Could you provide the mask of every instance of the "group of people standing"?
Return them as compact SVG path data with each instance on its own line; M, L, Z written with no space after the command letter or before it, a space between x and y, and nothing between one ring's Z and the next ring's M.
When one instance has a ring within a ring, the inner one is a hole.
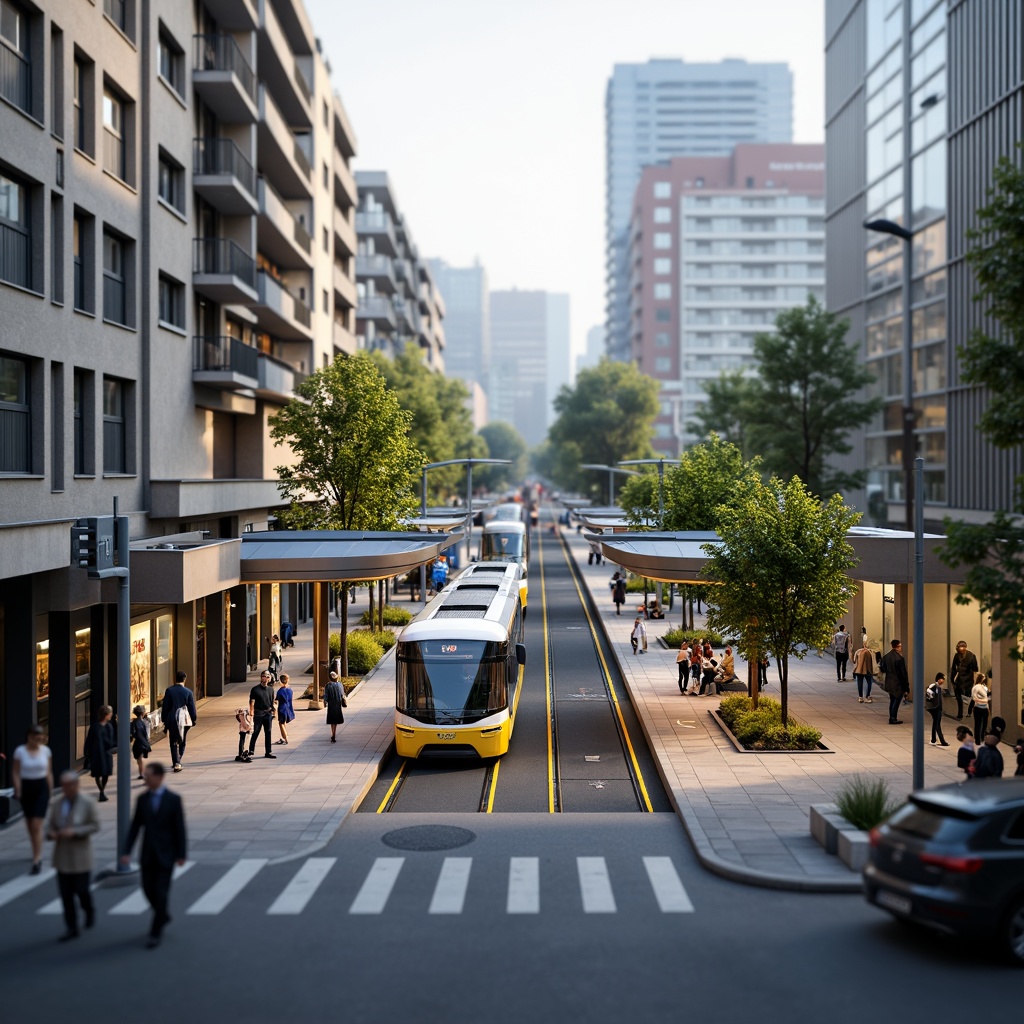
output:
M698 637L693 643L692 648L688 641L681 642L676 658L678 686L681 694L702 697L712 692L721 693L723 685L736 679L734 655L731 646L726 646L720 659L716 658L711 643L707 640Z

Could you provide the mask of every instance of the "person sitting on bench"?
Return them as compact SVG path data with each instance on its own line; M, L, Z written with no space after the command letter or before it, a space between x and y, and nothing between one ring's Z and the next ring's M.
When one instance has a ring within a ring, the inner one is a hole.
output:
M715 678L716 691L721 693L723 685L737 680L733 653L731 647L727 646L718 667Z

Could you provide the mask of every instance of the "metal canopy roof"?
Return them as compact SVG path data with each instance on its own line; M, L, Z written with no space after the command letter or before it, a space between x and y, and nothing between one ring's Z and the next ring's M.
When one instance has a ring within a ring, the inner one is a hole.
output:
M447 533L330 531L273 531L244 534L241 539L240 582L255 583L378 580L406 573L435 558L451 541Z

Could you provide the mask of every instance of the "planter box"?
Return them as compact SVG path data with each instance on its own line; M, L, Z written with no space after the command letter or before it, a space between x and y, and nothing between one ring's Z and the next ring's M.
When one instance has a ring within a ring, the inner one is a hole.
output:
M809 806L810 831L813 837L826 852L832 855L837 855L840 833L853 827L839 814L835 804L820 804Z
M780 750L757 750L749 749L742 745L722 719L716 709L709 709L709 713L729 740L737 752L752 755L801 755L830 754L835 753L819 741L816 747L812 749Z
M869 832L848 827L839 831L837 839L837 853L841 861L853 871L860 872L867 863L870 847Z

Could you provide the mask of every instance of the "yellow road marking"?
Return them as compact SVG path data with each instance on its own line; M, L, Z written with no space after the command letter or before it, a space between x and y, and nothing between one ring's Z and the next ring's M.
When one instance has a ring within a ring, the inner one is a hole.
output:
M496 787L501 761L496 761L494 767L486 805L486 813L492 813L496 791Z
M388 789L381 803L377 809L376 813L383 813L390 799L398 785L408 763L407 759L403 761L392 783Z
M538 546L540 571L543 639L545 678L545 689L547 722L546 726L547 738L547 752L548 808L550 814L555 812L552 723L551 692L551 684L545 575L543 550L543 538Z
M653 807L650 800L640 767L626 726L612 678L600 645L595 626L588 607L585 601L569 554L568 547L563 535L558 534L570 574L583 608L612 699L613 706L622 730L630 758L636 774L646 811L653 812Z

